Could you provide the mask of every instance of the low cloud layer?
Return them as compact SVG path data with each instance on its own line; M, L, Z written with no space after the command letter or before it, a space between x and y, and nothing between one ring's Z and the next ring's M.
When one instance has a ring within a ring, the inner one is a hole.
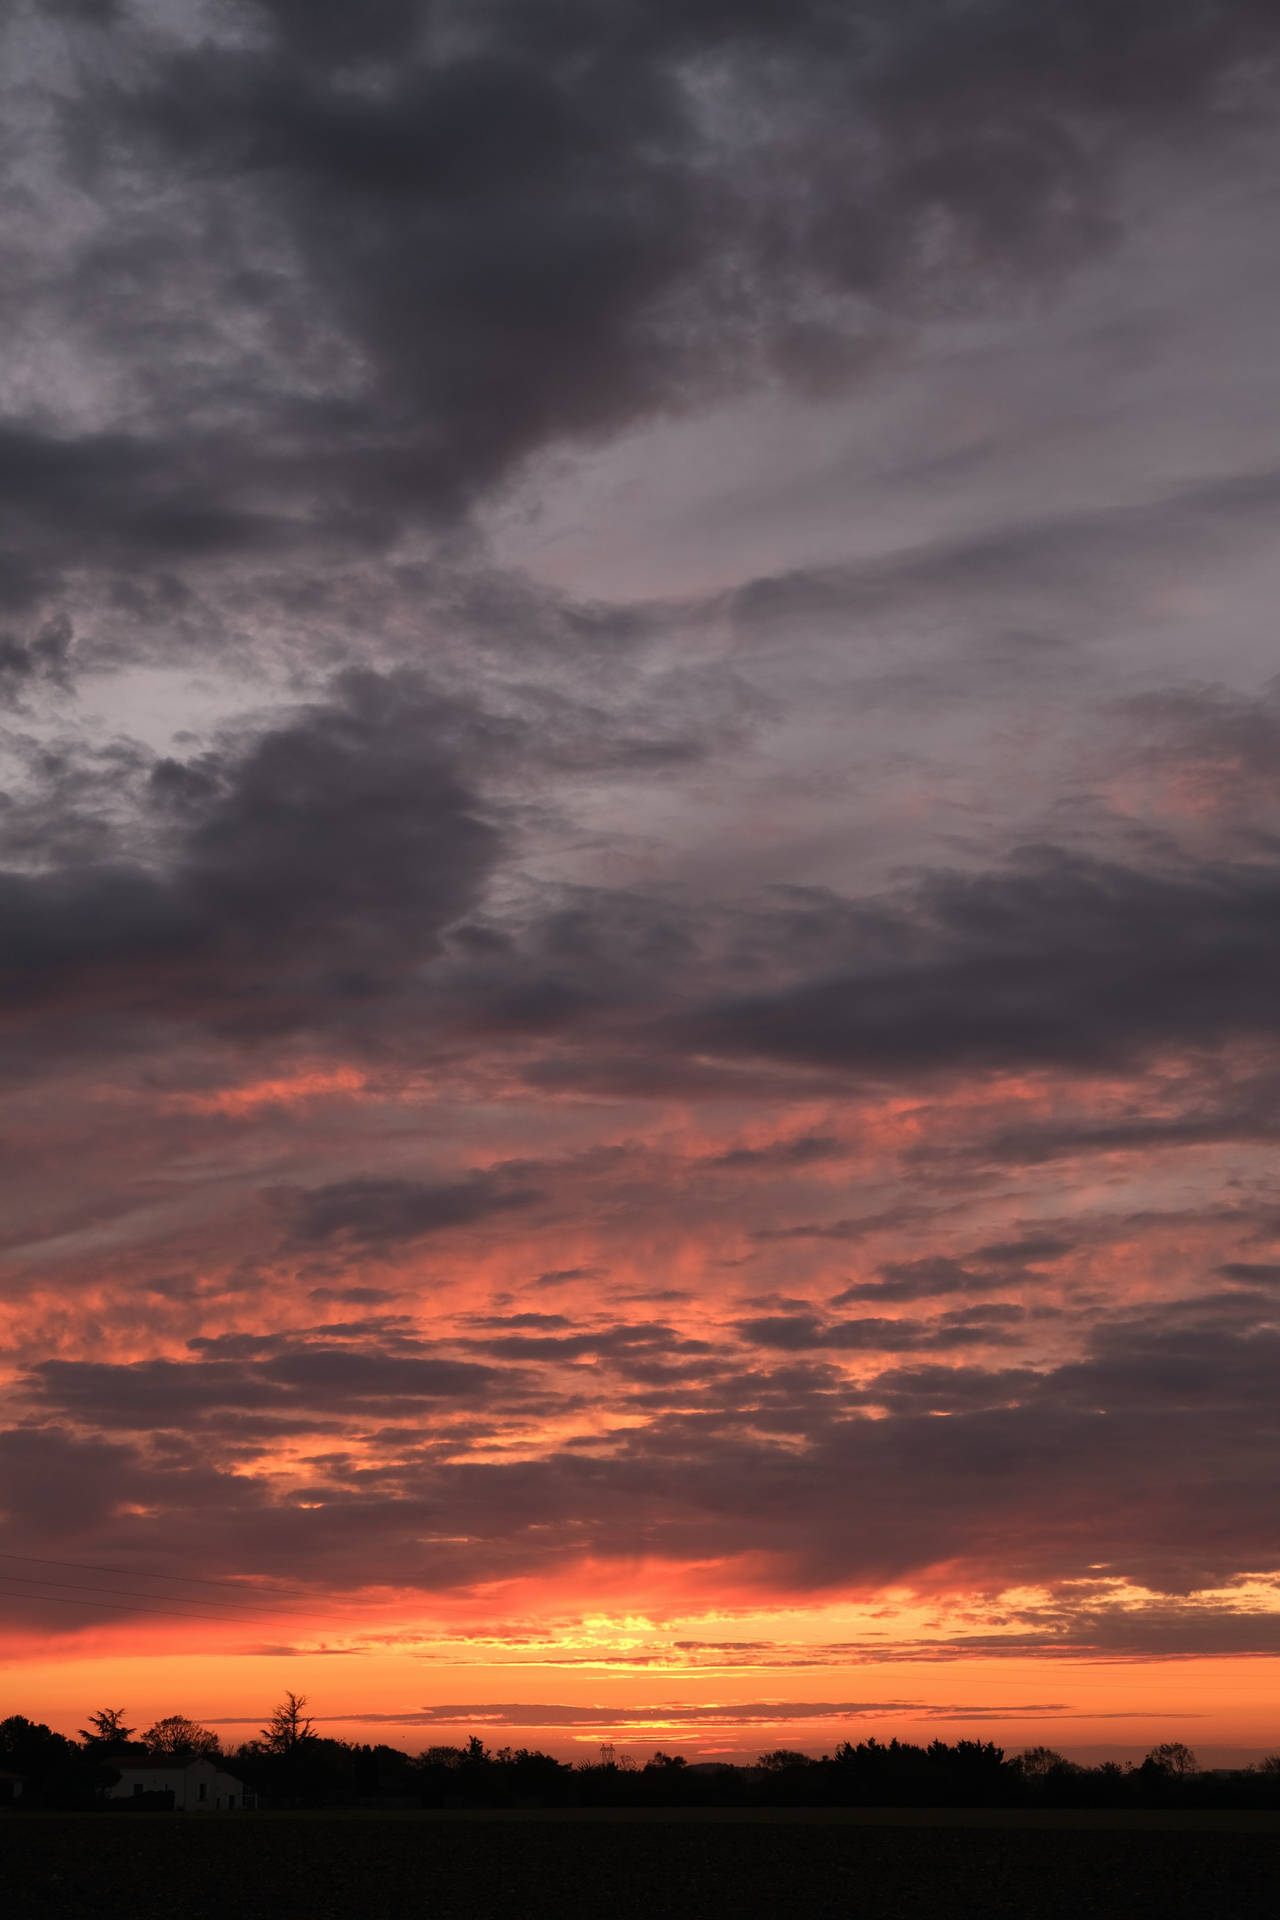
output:
M118 1363L41 1361L24 1380L20 1405L87 1436L75 1444L36 1424L10 1430L4 1441L24 1479L28 1538L45 1539L73 1481L83 1538L102 1554L116 1536L145 1564L182 1542L181 1565L218 1570L225 1541L237 1539L240 1569L260 1577L366 1585L371 1555L393 1580L438 1593L497 1578L548 1576L574 1557L646 1556L678 1562L694 1541L749 1585L820 1592L933 1583L943 1568L979 1587L1057 1585L1101 1574L1171 1597L1224 1586L1242 1570L1268 1570L1274 1553L1266 1491L1277 1465L1272 1393L1278 1344L1261 1301L1248 1312L1118 1318L1094 1335L1084 1356L1043 1370L997 1357L1014 1335L979 1315L966 1327L872 1323L870 1333L747 1320L730 1340L690 1342L659 1323L572 1333L537 1324L505 1336L486 1330L428 1343L396 1321L324 1326L296 1336L227 1335L196 1341L188 1359ZM476 1441L555 1413L579 1430L519 1461L485 1458ZM81 1453L109 1440L150 1517L120 1522L116 1478L82 1478ZM777 1349L869 1358L861 1379L777 1364ZM1134 1616L1108 1628L1082 1592L1078 1622L1065 1610L1059 1631L1123 1643ZM272 1454L287 1438L312 1435L308 1466L281 1476ZM1170 1433L1195 1471L1169 1482ZM1167 1616L1175 1635L1194 1637L1195 1613ZM921 1365L896 1357L904 1351L955 1356ZM986 1347L985 1365L960 1360L965 1347ZM1158 1646L1165 1616L1147 1615Z

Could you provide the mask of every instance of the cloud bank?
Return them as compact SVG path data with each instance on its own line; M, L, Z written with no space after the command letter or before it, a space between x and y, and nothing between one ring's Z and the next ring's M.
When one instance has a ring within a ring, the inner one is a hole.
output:
M1276 1354L1280 696L1273 671L1276 279L1268 197L1280 28L1263 4L745 6L310 4L27 1L4 21L8 367L0 415L0 1142L4 1147L0 1603L15 1639L129 1632L132 1609L203 1589L235 1638L262 1595L292 1595L288 1645L322 1643L353 1606L384 1614L383 1658L407 1608L538 1621L647 1609L658 1660L697 1612L884 1607L900 1658L1186 1660L1274 1654ZM51 1624L38 1583L58 1563L119 1576L64 1591ZM854 1631L822 1640L832 1669L886 1652ZM766 1663L810 1658L783 1626L751 1636Z

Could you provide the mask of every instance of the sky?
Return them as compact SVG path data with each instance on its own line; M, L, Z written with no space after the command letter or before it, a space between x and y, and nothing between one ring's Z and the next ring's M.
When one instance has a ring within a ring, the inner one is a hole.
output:
M13 0L0 25L4 360L0 378L0 1697L70 1732L105 1705L139 1725L179 1710L244 1739L287 1688L306 1694L321 1731L417 1749L480 1731L488 1743L719 1757L894 1733L1130 1756L1173 1737L1220 1761L1280 1748L1280 1120L1279 252L1278 13L1257 0L94 0Z

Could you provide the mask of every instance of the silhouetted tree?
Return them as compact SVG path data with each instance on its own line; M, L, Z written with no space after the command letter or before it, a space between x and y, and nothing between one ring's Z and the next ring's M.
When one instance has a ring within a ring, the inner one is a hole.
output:
M268 1727L262 1730L261 1742L269 1752L283 1756L293 1754L303 1742L315 1738L313 1723L304 1713L308 1697L287 1691L281 1704L274 1709Z
M1024 1776L1030 1779L1043 1779L1047 1776L1071 1765L1062 1754L1044 1745L1022 1751L1018 1758L1018 1763Z
M219 1736L211 1730L200 1726L185 1715L175 1714L162 1718L142 1735L142 1742L148 1754L158 1759L168 1759L182 1763L198 1758L219 1756L221 1750Z
M73 1807L91 1804L97 1781L98 1770L87 1763L85 1754L74 1742L44 1724L33 1722L21 1715L12 1715L0 1722L0 1767L20 1774L26 1782L22 1799L26 1805L49 1807Z
M1148 1753L1143 1765L1157 1768L1174 1779L1184 1780L1199 1771L1196 1756L1189 1747L1180 1742L1166 1742L1155 1747Z
M238 1748L233 1766L268 1805L314 1807L412 1803L449 1808L580 1806L584 1807L991 1806L1272 1808L1280 1804L1280 1752L1251 1768L1211 1774L1197 1772L1195 1755L1179 1741L1154 1747L1140 1765L1083 1767L1047 1747L1030 1748L1013 1761L990 1742L843 1742L831 1758L779 1747L761 1755L757 1765L689 1765L683 1756L657 1751L642 1768L607 1742L598 1761L564 1762L537 1751L504 1747L492 1754L475 1734L463 1746L427 1748L416 1760L388 1746L355 1745L315 1734L303 1696L289 1693L260 1737ZM22 1802L36 1808L90 1808L119 1777L112 1762L130 1735L121 1709L103 1709L81 1733L82 1745L18 1714L0 1722L0 1766L24 1776ZM220 1752L215 1733L176 1713L157 1722L131 1750L169 1763Z
M98 1750L115 1751L128 1745L135 1730L124 1723L124 1709L104 1709L89 1716L90 1728L78 1730L78 1738L89 1751Z

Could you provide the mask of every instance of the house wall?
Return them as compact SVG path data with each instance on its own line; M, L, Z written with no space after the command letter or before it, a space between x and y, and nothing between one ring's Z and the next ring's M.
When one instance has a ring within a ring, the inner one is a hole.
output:
M175 1810L190 1812L211 1812L239 1809L253 1801L241 1781L201 1760L187 1767L124 1766L119 1769L121 1779L107 1791L110 1800L127 1799L139 1793L173 1791Z

